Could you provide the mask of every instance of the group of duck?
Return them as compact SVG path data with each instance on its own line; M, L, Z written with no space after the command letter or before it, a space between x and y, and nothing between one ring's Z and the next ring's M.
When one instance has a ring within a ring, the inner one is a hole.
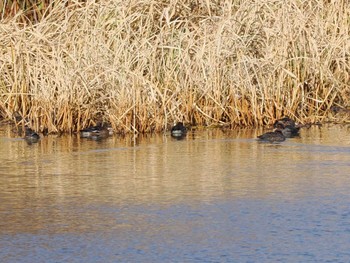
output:
M298 137L299 136L299 132L302 125L298 124L292 119L288 117L284 117L275 121L273 127L274 127L273 131L267 132L257 137L261 141L273 143L276 142L282 142L286 140L286 138ZM185 126L184 126L182 122L178 122L176 125L171 128L171 136L177 138L177 139L181 139L185 137L187 130Z
M288 117L284 117L281 119L276 120L273 126L274 130L270 132L265 133L257 137L260 141L271 142L282 142L286 140L286 138L290 138L299 136L299 132L302 125L297 125L294 120Z
M275 130L263 134L257 137L260 141L273 142L280 142L285 141L286 138L290 138L294 137L299 136L300 125L296 125L295 121L288 117L284 117L284 118L276 120L273 126ZM109 127L103 124L99 124L80 130L80 137L95 140L100 140L108 137L113 134L113 130ZM177 124L172 127L170 132L171 136L177 139L181 139L185 137L187 133L187 129L182 122L178 122ZM24 139L26 140L28 144L36 143L40 140L40 136L34 131L30 127L25 127L25 135Z
M106 138L113 134L113 129L104 124L96 124L98 125L88 127L81 130L80 131L80 137L98 141ZM187 132L187 129L182 122L179 122L171 128L171 136L178 139L181 139L185 137ZM41 139L40 138L39 134L34 131L34 130L27 126L25 128L25 134L24 138L28 144L32 144L37 142Z
M80 130L80 137L82 138L86 138L95 140L99 140L107 137L113 134L113 130L109 127L102 125L98 124L98 125L86 128L82 130ZM182 138L186 135L187 131L187 129L182 122L179 122L171 128L171 136L175 138Z

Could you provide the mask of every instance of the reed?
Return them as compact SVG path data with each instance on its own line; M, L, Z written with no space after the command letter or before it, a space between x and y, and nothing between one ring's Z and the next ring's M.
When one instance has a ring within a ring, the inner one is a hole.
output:
M294 0L258 1L192 1L188 0L154 1L131 0L127 1L55 1L41 10L34 20L24 23L22 12L1 17L0 30L0 113L2 117L28 123L36 130L54 132L73 132L101 120L110 123L117 132L156 132L164 130L176 120L195 125L259 126L272 123L275 119L285 115L295 118L300 122L323 121L332 105L349 106L350 81L349 44L350 8L346 0L325 1L321 0L303 1Z

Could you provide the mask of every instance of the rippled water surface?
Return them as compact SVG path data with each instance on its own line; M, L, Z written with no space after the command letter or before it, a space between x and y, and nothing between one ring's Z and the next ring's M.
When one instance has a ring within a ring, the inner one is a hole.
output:
M0 134L0 262L279 262L350 262L350 130L347 126L333 125L302 130L300 138L293 138L279 144L258 143L255 138L263 130L239 130L231 131L211 130L190 132L184 140L176 140L167 135L140 136L136 138L115 136L102 141L91 141L74 136L44 137L39 143L30 145L20 138L16 138L8 127L2 127Z

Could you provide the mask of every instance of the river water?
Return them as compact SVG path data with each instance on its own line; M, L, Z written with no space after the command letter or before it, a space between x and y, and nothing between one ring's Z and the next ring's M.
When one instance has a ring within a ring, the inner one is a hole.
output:
M324 125L302 130L300 138L288 139L281 144L260 143L255 139L263 130L201 130L190 132L184 140L175 140L167 134L132 137L115 136L99 141L81 139L77 136L44 136L39 143L28 145L24 140L13 135L9 127L2 127L0 134L0 262L350 262L350 131L346 125Z

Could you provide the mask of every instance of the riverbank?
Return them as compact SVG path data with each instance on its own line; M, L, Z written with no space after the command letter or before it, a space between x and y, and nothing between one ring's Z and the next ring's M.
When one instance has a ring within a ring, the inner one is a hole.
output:
M350 88L349 45L350 8L344 0L327 3L323 1L301 2L296 0L237 4L218 2L204 4L187 1L174 1L170 4L157 1L142 2L138 1L114 2L116 1L95 1L66 5L58 1L39 22L23 24L19 16L3 19L0 24L0 95L0 114L3 119L23 120L37 131L60 132L77 131L98 121L108 122L117 133L162 131L178 120L193 125L260 126L270 124L277 118L287 115L303 123L327 120L331 106L348 106Z

